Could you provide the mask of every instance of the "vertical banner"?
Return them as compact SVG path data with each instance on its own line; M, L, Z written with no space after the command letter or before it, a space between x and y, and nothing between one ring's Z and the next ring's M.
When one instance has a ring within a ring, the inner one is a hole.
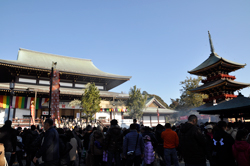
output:
M31 104L30 108L31 112L31 122L34 126L35 124L35 110L34 101L32 101Z
M60 74L58 70L54 70L53 74L52 87L51 104L51 117L55 123L55 119L58 119L59 124L60 122L59 105L60 86L60 77L59 79L60 75Z

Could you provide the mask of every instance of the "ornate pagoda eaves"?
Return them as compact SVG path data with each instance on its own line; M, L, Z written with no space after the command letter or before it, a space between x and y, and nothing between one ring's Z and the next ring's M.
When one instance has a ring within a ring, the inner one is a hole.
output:
M79 75L84 76L95 77L111 79L124 80L130 80L131 76L125 76L108 73L102 71L95 66L91 60L70 57L44 53L23 49L20 48L18 54L18 59L16 60L1 60L0 58L0 65L4 65L7 66L20 68L32 70L49 71L50 71L52 66L52 62L57 62L56 69L58 69L61 73L66 74Z
M232 69L232 71L242 68L245 66L246 66L246 64L242 64L231 61L221 57L217 54L215 53L211 53L208 59L207 59L201 64L192 70L190 71L188 71L188 73L198 75L205 76L204 72L207 70L208 70L214 67L223 62L227 64L228 67L229 65Z
M242 95L238 95L238 97L231 100L220 103L217 105L205 108L198 109L196 110L202 114L205 113L223 113L218 111L234 111L236 113L235 111L237 111L237 113L242 111L242 112L246 111L249 112L250 104L250 98L246 97L245 97Z
M244 83L231 80L225 80L222 79L218 80L211 82L205 84L198 87L194 89L189 90L194 93L201 93L207 90L208 90L222 86L233 87L235 90L244 88L250 86L250 84L248 83Z

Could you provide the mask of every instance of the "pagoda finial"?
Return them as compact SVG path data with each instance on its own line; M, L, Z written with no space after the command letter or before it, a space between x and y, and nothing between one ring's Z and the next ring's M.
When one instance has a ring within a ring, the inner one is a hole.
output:
M214 53L214 48L211 37L209 30L208 32L210 45L211 53Z

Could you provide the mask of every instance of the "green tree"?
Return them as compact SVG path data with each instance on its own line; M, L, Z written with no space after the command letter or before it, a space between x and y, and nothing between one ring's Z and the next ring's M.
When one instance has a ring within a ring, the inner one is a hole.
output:
M127 106L130 111L129 114L132 118L139 119L142 117L143 111L142 111L145 107L145 103L147 99L147 94L143 95L141 93L140 89L137 89L135 84L135 86L132 87L134 88L130 88L129 97L128 101L127 102Z
M85 118L87 123L90 121L88 120L93 120L93 118L94 114L100 110L100 102L101 100L98 88L95 85L95 83L88 83L84 92L82 95L82 99L81 101L77 100L74 100L70 102L71 107L72 106L81 105L82 109L81 112L84 114L81 117Z
M170 99L172 103L168 106L172 109L176 109L178 107L180 100L179 98L173 99L172 98Z
M188 77L183 81L180 82L180 84L182 87L181 91L180 89L181 94L179 103L177 107L175 108L178 110L183 110L187 111L191 108L198 107L204 104L203 99L208 97L207 96L207 95L197 93L193 93L189 90L199 87L201 85L199 84L202 79L200 76L196 78Z

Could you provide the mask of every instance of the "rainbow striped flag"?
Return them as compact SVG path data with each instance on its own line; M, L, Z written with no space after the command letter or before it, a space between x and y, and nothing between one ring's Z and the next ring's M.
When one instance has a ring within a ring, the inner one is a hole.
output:
M17 96L13 96L12 101L12 108L13 108L30 109L31 102L35 100L35 98L33 97L27 97ZM0 108L9 108L10 96L0 95ZM38 109L42 108L42 105L50 100L48 99L50 98L37 98L36 105L36 109Z

